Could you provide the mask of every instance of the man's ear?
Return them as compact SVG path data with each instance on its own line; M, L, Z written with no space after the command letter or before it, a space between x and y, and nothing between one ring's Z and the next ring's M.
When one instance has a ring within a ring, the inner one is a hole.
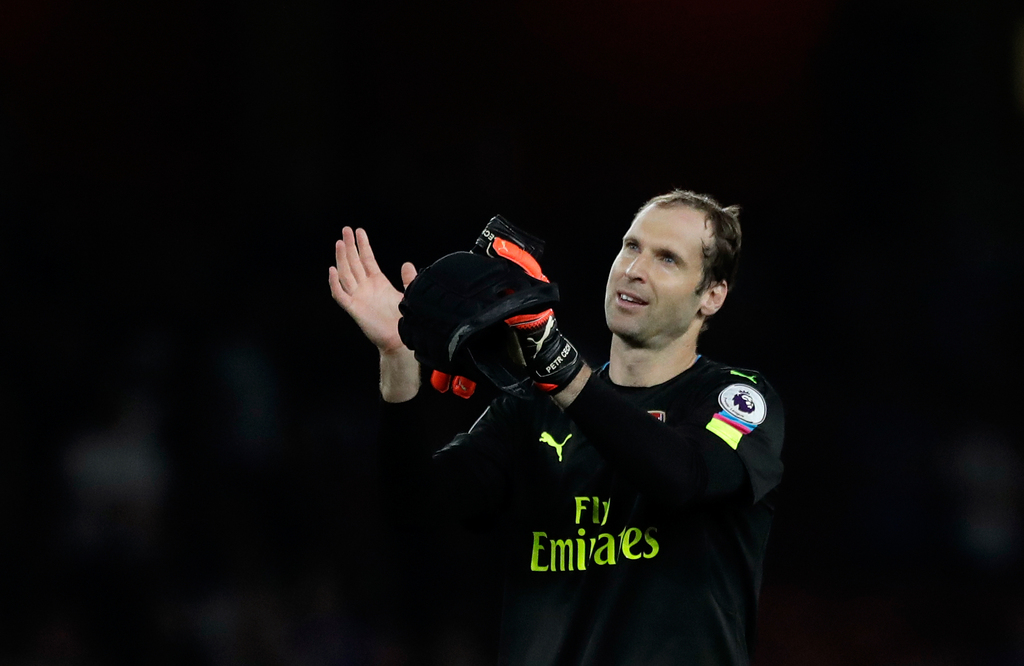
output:
M717 313L724 303L728 293L728 286L726 282L722 281L716 283L710 287L702 294L700 312L704 317L708 317Z

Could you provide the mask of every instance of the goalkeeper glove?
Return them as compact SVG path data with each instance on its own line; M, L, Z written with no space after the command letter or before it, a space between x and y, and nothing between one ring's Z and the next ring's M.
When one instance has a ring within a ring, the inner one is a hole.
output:
M554 394L565 388L584 367L584 362L575 347L560 331L552 307L535 314L518 314L504 320L514 333L521 349L524 362L536 386L546 393ZM496 238L492 248L494 253L522 267L531 277L548 282L535 258L515 244Z

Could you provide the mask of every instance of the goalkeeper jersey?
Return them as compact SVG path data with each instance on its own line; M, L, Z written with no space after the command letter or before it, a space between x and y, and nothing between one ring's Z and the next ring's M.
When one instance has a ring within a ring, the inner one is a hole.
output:
M478 524L502 523L508 535L499 663L535 666L547 664L748 664L752 650L763 559L782 469L783 409L777 394L759 373L731 368L701 356L691 368L663 384L642 389L612 385L605 369L595 375L565 413L545 395L523 401L504 396L495 399L468 432L458 435L431 457L432 472L448 503L464 520ZM389 422L408 424L409 404L389 406Z

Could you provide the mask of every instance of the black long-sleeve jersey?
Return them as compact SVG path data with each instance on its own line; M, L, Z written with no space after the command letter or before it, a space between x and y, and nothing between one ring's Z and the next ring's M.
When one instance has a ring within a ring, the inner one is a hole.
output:
M766 544L782 472L783 409L777 394L759 373L727 367L701 356L691 368L663 384L642 389L612 385L603 368L564 413L545 395L532 400L496 398L467 433L460 434L429 457L422 451L419 458L452 508L469 523L504 521L508 538L499 663L531 665L558 664L748 664L754 641L756 612ZM381 437L390 470L404 469L410 479L422 474L407 441L424 416L418 413L417 400L386 407Z

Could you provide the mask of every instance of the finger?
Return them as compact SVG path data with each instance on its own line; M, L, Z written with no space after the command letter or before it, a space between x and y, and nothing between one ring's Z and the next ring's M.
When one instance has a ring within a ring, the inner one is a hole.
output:
M343 237L345 244L349 267L357 283L365 278L366 274L361 261L359 255L353 231L349 226L343 227Z
M354 290L357 284L349 264L347 248L344 240L339 240L336 244L336 259L337 271L341 286L347 293L351 294Z
M329 267L329 282L332 296L337 303L347 311L352 299L350 295L345 292L340 282L337 269L334 267Z
M373 276L379 274L380 270L369 242L367 233L363 228L358 228L355 233L358 251L365 271L368 276Z
M401 275L403 284L403 288L407 288L416 276L417 272L414 266L411 262L405 262L401 268Z

